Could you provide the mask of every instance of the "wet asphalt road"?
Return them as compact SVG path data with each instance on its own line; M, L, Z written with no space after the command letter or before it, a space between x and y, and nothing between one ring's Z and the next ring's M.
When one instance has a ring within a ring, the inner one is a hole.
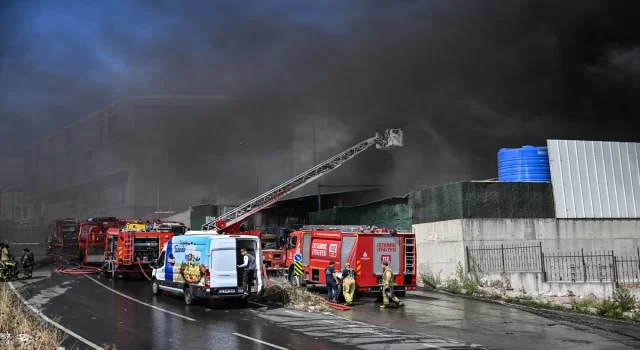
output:
M335 348L335 345L323 343L298 333L293 333L263 321L252 310L261 306L252 303L244 307L232 302L220 309L210 309L204 304L186 306L180 297L169 293L156 297L151 294L150 285L147 280L111 280L107 277L98 275L64 275L54 273L55 267L50 259L44 257L43 248L31 248L37 255L38 265L32 280L13 283L26 300L56 322L80 336L99 346L114 345L119 349L274 349L254 340L243 338L242 335L273 344L286 349L302 349L306 348L323 349ZM92 349L80 340L70 337L64 344L69 349Z
M626 349L640 349L640 341L613 333L596 331L580 325L552 320L510 307L494 303L449 296L438 293L416 292L407 295L404 299L406 305L403 309L379 311L374 297L361 297L356 306L340 315L346 318L416 333L425 332L438 336L463 340L484 345L496 349L578 349L585 350ZM637 325L636 334L640 338L640 325Z
M114 344L120 349L275 349L255 341L260 340L285 349L384 349L473 348L470 343L483 344L475 348L510 349L640 349L640 344L613 333L598 332L566 322L553 321L527 312L496 304L447 296L441 294L417 292L405 297L406 305L403 309L380 310L374 297L360 296L351 311L337 312L338 317L314 314L284 309L268 309L252 303L244 307L229 302L229 308L210 309L205 305L186 306L180 297L166 293L154 298L147 280L112 280L100 275L76 276L56 274L50 259L45 258L43 246L29 246L36 254L37 265L33 280L14 283L28 302L70 330L96 344ZM78 339L70 338L66 343L67 349L91 349ZM14 244L11 248L15 256L23 247ZM449 339L457 339L467 344Z

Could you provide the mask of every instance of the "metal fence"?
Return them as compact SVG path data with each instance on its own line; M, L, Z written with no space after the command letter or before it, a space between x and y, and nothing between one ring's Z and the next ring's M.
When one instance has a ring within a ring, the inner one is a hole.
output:
M614 251L598 252L588 252L552 253L543 253L541 242L534 244L522 244L470 247L466 247L467 268L469 272L479 273L528 272L541 272L545 282L611 282L621 287L632 288L640 288L640 248L637 248L637 256L615 256Z
M534 244L518 244L475 247L466 246L467 267L475 272L538 272L542 270L542 247L541 242Z
M637 256L616 257L615 262L617 281L618 285L622 287L633 288L640 288L640 246L637 250Z

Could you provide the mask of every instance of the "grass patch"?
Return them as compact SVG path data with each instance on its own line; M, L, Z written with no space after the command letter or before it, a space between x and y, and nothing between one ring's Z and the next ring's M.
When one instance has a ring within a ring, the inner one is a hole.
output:
M306 287L295 287L287 282L279 282L271 281L265 289L264 297L266 300L280 304L300 310L318 312L332 312L333 310L328 304L326 300L317 294L308 291Z
M62 344L65 338L65 333L61 331L57 328L41 320L40 318L24 308L21 302L15 295L13 291L4 286L0 286L0 349L58 349Z
M425 288L429 290L434 290L442 284L442 280L441 276L442 270L437 273L435 273L431 267L426 264L422 264L420 268L421 272L420 274L420 278Z

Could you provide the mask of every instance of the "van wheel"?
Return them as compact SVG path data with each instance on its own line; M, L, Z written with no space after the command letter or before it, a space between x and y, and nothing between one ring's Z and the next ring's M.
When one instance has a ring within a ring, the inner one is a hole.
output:
M162 290L159 287L158 281L155 278L152 282L152 289L153 295L160 295L162 294Z
M184 291L184 300L186 305L192 305L194 298L191 290L190 287L186 287Z

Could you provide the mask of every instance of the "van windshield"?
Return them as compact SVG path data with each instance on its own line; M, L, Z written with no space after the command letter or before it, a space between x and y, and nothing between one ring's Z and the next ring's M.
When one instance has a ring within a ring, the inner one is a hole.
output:
M228 248L228 249L222 248L224 249L217 249L212 251L212 269L219 271L235 271L237 267L236 260L236 253L235 249Z

